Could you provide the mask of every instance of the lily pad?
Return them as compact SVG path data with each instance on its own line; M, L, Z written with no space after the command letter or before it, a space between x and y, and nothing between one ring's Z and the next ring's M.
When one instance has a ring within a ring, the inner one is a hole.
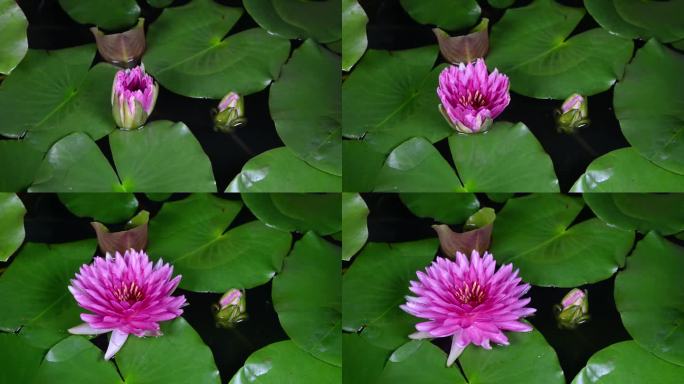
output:
M290 232L294 231L302 233L313 231L321 235L329 235L340 231L341 226L340 207L340 194L302 194L280 193L276 194L260 193L242 193L242 198L246 205L259 220L271 227Z
M297 157L292 151L285 147L279 147L262 153L252 158L244 165L242 170L230 183L226 191L227 192L340 192L342 185L342 178L316 169Z
M684 23L682 23L680 15L684 14L684 3L677 0L655 1L629 0L612 0L617 12L625 21L647 30L651 33L659 40L663 42L673 42L684 38Z
M684 195L678 194L651 194L613 193L609 194L599 193L586 193L582 196L594 213L605 222L624 229L635 230L644 233L654 230L663 235L672 235L684 230L684 218L680 212L684 205Z
M174 321L161 324L162 337L153 337L141 338L130 336L120 351L116 354L116 362L125 383L172 384L200 383L205 384L221 384L219 372L215 364L211 350L204 343L199 335L183 318L179 317Z
M457 366L447 367L445 363L447 357L444 351L427 341L423 340L420 341L416 340L405 344L392 353L381 375L373 384L387 384L403 382L414 383L454 384L467 383Z
M413 19L422 24L431 24L447 30L461 30L473 26L479 20L481 9L476 0L434 0L430 1L416 0L399 0L402 6Z
M41 164L44 153L35 149L27 142L23 140L0 140L0 164L3 164L3 171L0 175L0 190L18 192L28 187L33 181L36 173Z
M288 340L271 344L255 352L248 357L243 367L234 375L228 384L246 384L250 383L269 384L295 384L306 383L329 384L339 384L342 379L342 369L317 359L298 347L294 342Z
M281 268L283 259L290 249L291 237L289 233L268 227L257 220L225 231L242 207L239 202L225 200L206 194L197 194L183 200L165 203L161 210L149 223L149 239L148 253L153 258L160 258L173 264L177 272L183 275L180 288L198 292L224 292L233 288L251 288L268 282Z
M681 291L681 277L684 272L684 248L671 243L654 233L650 233L639 242L631 256L627 258L627 267L617 275L615 286L615 302L625 328L639 345L662 359L684 367L684 330L681 326L684 321L684 297L674 293Z
M246 30L224 38L242 15L242 9L224 6L211 0L194 0L186 5L165 9L161 16L150 26L147 35L147 51L143 59L146 69L166 88L176 93L190 97L220 99L231 90L244 95L254 93L264 89L277 77L281 66L288 57L290 44L287 40L268 34L265 30L258 28Z
M83 336L71 336L64 339L52 347L47 353L44 360L35 374L35 379L31 382L40 383L88 383L119 384L123 383L117 372L115 365L110 361L104 360L102 351Z
M511 344L507 346L494 345L491 351L471 345L467 348L459 358L459 362L470 384L510 384L514 383L537 384L565 384L564 375L554 349L547 343L542 334L535 330L528 332L509 332L507 335Z
M492 252L498 263L511 263L519 269L523 280L535 285L562 287L574 287L607 279L624 265L626 255L631 249L634 239L634 232L617 228L598 219L593 218L571 226L584 205L582 199L558 194L539 194L510 199L498 214L493 231Z
M684 190L684 175L677 174L666 170L645 159L633 148L622 148L608 153L592 161L585 172L575 183L570 191L575 192L651 192L655 191L664 192L680 192Z
M309 232L294 244L293 250L285 260L282 271L273 280L272 295L273 303L281 324L288 335L299 347L325 362L342 367L341 310L341 274L340 249L317 236L313 232Z
M96 24L100 29L112 30L127 29L135 24L140 14L140 8L135 0L119 0L115 1L101 0L91 0L87 1L73 0L59 0L60 4L66 13L73 19L79 23L84 24Z
M275 35L288 39L296 39L305 37L308 33L302 29L283 20L276 10L273 4L273 0L243 0L243 5L249 14L262 28Z
M341 19L340 15L341 5L341 0L324 0L312 1L290 0L271 0L274 8L284 21L301 29L307 32L308 36L321 43L328 43L336 41L341 38Z
M391 352L390 350L378 347L367 342L361 335L353 333L345 333L342 335L343 345L343 383L347 384L358 383L374 383L384 369L385 363Z
M651 33L644 29L625 20L617 11L614 0L584 0L584 4L587 10L597 23L610 32L622 37L630 39L640 38L645 39L651 37Z
M21 335L27 338L31 344L46 349L68 335L67 329L80 323L79 315L82 311L77 305L67 287L81 265L90 262L95 250L96 244L94 238L70 243L52 244L27 243L0 278L0 315L0 331L15 332L19 330Z
M373 150L369 144L362 140L343 140L342 144L343 158L343 190L349 192L371 192L375 185L377 177L381 170L387 156L383 153Z
M490 38L490 51L487 59L489 67L496 68L510 77L512 90L523 95L538 98L550 98L562 100L573 93L579 93L586 96L596 94L609 89L622 74L626 63L630 60L633 48L633 41L613 35L601 28L592 29L568 38L585 14L584 9L564 6L553 0L535 0L530 6L508 9L502 18L492 28Z
M465 189L472 192L559 192L559 187L551 159L534 136L523 123L514 124L507 122L498 122L487 133L470 135L456 134L449 137L449 144L455 165Z
M643 156L660 167L675 173L684 174L684 123L681 117L684 112L684 92L678 84L684 83L684 56L663 46L655 40L651 40L645 46L638 50L634 59L626 68L624 79L616 85L614 93L614 107L622 131L629 143Z
M28 22L24 14L18 4L12 0L0 0L0 39L3 43L0 47L0 74L9 74L25 56L28 50L27 31Z
M287 64L283 66L281 76L271 87L269 99L269 109L278 134L288 148L292 150L297 156L311 165L323 171L340 176L342 171L340 91L341 86L339 57L322 48L311 40L308 40L296 49Z
M45 153L51 145L60 139L74 132L83 132L96 140L106 135L114 129L115 125L111 115L111 85L117 68L105 63L100 63L89 69L95 54L95 45L91 44L53 51L30 50L22 62L0 86L0 113L3 117L0 134L14 138L21 138L37 150Z
M453 224L461 224L480 208L480 204L475 194L465 193L401 193L400 199L414 215L424 218L429 217L440 223Z
M8 260L13 253L20 247L23 242L25 237L24 222L24 217L26 213L26 209L18 196L12 193L0 193L0 262L4 262Z
M679 383L684 375L684 367L675 365L658 358L642 348L635 341L624 341L609 346L599 351L590 358L586 365L573 380L571 384L619 384L631 382L638 383L662 383L674 384Z
M364 200L359 194L343 192L342 195L342 259L348 261L364 246L368 238L367 218L369 210Z
M366 26L368 22L368 18L364 10L357 0L342 0L342 69L349 72L353 66L361 57L365 53L368 43L366 32Z
M345 331L352 332L361 331L361 335L370 343L386 349L395 349L406 342L409 334L413 333L418 319L402 311L398 306L405 301L410 281L416 279L416 271L421 270L433 260L438 246L437 238L403 243L368 243L343 277L343 313L342 326Z
M121 222L130 218L134 214L138 207L138 202L133 194L119 193L111 193L107 194L97 193L62 193L58 195L60 200L70 212L79 217L90 217L97 221L110 224Z
M39 348L34 347L27 343L25 338L11 333L0 333L0 360L3 364L3 368L0 372L0 382L5 383L32 383L45 351Z
M355 69L345 81L342 87L342 95L343 135L348 138L363 139L375 152L388 153L393 148L413 137L420 136L434 143L448 136L453 131L438 110L439 101L436 92L439 74L443 66L433 69L438 53L438 45L433 45L404 51L391 51L369 50L360 61Z

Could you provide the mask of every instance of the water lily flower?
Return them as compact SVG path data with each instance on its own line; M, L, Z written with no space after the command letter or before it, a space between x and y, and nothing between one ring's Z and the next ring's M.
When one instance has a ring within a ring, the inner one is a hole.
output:
M68 288L80 306L93 313L84 313L80 315L84 323L68 330L73 334L95 335L112 332L105 356L106 361L111 359L122 347L130 334L140 337L161 335L159 322L174 319L183 313L181 308L187 304L184 296L170 296L181 280L181 275L172 278L174 268L160 259L156 264L151 262L145 252L130 249L123 254L117 253L113 256L107 254L105 258L96 257L92 264L82 266Z
M588 102L586 98L576 93L567 98L563 103L560 110L556 111L556 123L558 130L567 133L572 133L577 129L587 125L591 122L588 117Z
M231 289L222 296L217 304L213 307L216 324L217 326L225 328L231 328L237 324L247 319L248 316L246 310L246 296L244 290L235 289Z
M462 64L447 67L440 73L437 93L441 102L439 110L452 127L460 133L476 133L486 131L491 125L494 119L500 115L510 102L509 85L509 78L495 70L490 74L483 59L477 59L474 63Z
M588 309L588 291L575 288L570 291L562 298L561 303L554 306L554 310L558 326L562 329L573 329L589 320L590 317Z
M235 92L229 92L220 102L214 116L214 128L216 131L229 132L238 127L246 123L246 119L244 116L244 101L242 96Z
M496 265L492 254L485 252L483 257L474 249L469 259L461 252L457 252L455 261L439 257L423 272L417 271L418 281L411 281L409 290L417 296L406 296L407 302L399 308L414 316L428 320L416 325L417 332L409 336L414 339L452 337L451 349L446 363L450 367L470 343L491 350L491 342L506 346L510 343L503 331L527 332L532 330L532 326L519 320L535 313L535 309L526 306L530 303L530 298L522 298L530 288L529 284L522 283L517 270L514 271L511 264L504 265L495 271Z
M120 70L116 73L112 89L111 99L113 116L117 125L122 129L126 130L138 128L144 124L153 110L155 105L158 93L158 84L154 81L152 77L145 73L144 66L141 65L131 69Z

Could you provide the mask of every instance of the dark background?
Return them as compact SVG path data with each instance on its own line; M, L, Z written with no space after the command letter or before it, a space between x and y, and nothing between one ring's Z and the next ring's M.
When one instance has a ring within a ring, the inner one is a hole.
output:
M613 88L605 92L589 97L589 113L592 125L579 130L574 136L556 132L553 111L561 106L562 101L534 99L511 92L511 101L508 107L497 119L501 121L522 122L530 129L552 159L561 190L568 191L572 185L584 172L591 161L598 157L615 149L629 146L620 129L612 107ZM368 49L397 50L407 49L436 44L436 39L432 31L433 26L417 24L401 7L399 0L359 0L370 20L367 26ZM490 6L485 0L479 0L483 16L490 19L490 29L503 16L505 9L497 9ZM573 34L600 27L587 12ZM435 144L446 160L453 166L447 140ZM557 2L571 6L583 7L583 2L579 0L560 0ZM518 0L512 7L517 7L530 4L532 0ZM453 35L467 34L467 30L449 31ZM644 45L637 42L637 46Z
M277 134L268 110L268 93L270 88L245 97L245 107L248 124L237 129L234 135L244 143L244 148L232 135L214 132L210 111L218 105L219 100L189 98L170 92L159 83L160 88L156 106L148 121L159 120L182 121L188 126L201 145L211 161L218 191L223 191L250 158L269 149L284 145ZM79 24L70 18L62 9L57 0L17 0L28 20L28 41L30 49L41 49L52 50L93 43L95 39L89 29L90 25ZM144 1L138 1L141 8L141 17L145 17L145 30L158 18L163 10L151 7ZM231 34L258 26L245 11L242 17L229 33ZM112 156L106 136L96 142L113 166ZM242 6L241 0L218 0L217 2L231 6ZM172 6L186 4L190 0L176 0ZM103 61L98 53L94 62Z

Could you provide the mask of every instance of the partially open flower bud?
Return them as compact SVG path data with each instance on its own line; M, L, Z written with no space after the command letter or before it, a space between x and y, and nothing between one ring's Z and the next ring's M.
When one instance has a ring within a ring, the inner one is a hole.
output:
M244 101L242 96L235 92L230 91L220 102L214 116L214 130L222 132L230 132L234 129L246 123L246 119L244 116Z
M96 40L97 47L99 52L105 60L115 65L126 68L135 66L145 50L146 46L144 27L144 18L139 18L136 26L124 32L111 34L105 34L100 29L95 26L90 28Z
M589 320L588 303L588 292L577 288L575 288L566 294L561 301L561 303L554 306L554 310L558 326L562 329L574 329L581 324Z
M144 66L142 65L131 69L127 69L118 71L114 80L111 99L113 116L117 126L124 130L128 130L138 128L144 124L153 110L155 105L158 93L158 84L154 81L152 77L145 73Z
M245 291L237 289L231 289L222 296L217 304L214 304L213 308L216 325L217 327L228 328L232 328L237 324L247 319Z
M558 130L567 133L572 133L577 129L587 125L591 122L588 117L588 102L586 98L581 95L575 93L566 99L563 103L560 109L556 111L556 123Z

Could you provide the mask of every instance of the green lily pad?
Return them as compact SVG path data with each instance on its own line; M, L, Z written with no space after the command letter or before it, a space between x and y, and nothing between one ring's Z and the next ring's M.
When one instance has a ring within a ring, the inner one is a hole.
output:
M624 229L636 230L642 233L646 233L652 230L656 231L662 235L672 235L684 230L684 219L680 212L684 204L684 195L676 194L649 194L615 193L608 194L600 193L586 193L582 196L594 213L605 222Z
M381 170L387 156L383 153L374 151L369 144L362 140L343 140L342 144L343 158L343 190L349 192L371 192L375 185L377 177Z
M192 192L216 192L216 184L214 180L211 163L201 146L188 127L183 122L155 121L146 125L141 129L131 131L117 130L110 135L109 140L116 168L125 190L133 192L175 192L179 191Z
M0 190L18 192L28 187L33 181L36 173L41 164L44 153L35 149L27 142L23 140L0 140L0 164L3 164L3 171L0 175Z
M140 8L135 0L119 0L115 1L99 0L80 1L78 0L59 0L60 5L69 16L80 24L96 24L100 29L112 30L127 29L131 27L136 23L140 13Z
M34 383L88 383L119 384L123 383L114 364L110 361L104 360L102 351L89 341L85 336L70 336L60 341L48 351L44 360L35 374Z
M340 207L340 194L304 194L282 193L275 194L261 193L242 193L242 198L246 205L259 220L271 227L290 232L294 231L302 233L313 231L321 235L329 235L340 231L341 226Z
M368 238L367 218L369 210L363 198L358 193L350 193L344 192L342 195L342 259L348 261L364 246Z
M281 269L282 261L290 248L291 237L289 233L270 228L258 221L250 222L226 231L226 229L236 216L241 208L240 203L205 194L197 194L180 201L165 203L161 210L149 223L148 252L152 258L160 258L173 264L176 271L184 276L180 284L181 288L199 292L224 292L233 288L250 288L266 283Z
M457 366L447 367L445 363L447 358L446 354L438 347L425 340L414 340L405 344L392 353L381 375L373 384L387 384L403 382L414 383L455 384L466 383Z
M9 74L25 56L28 50L27 31L28 22L24 14L19 6L15 1L9 0L0 0L0 39L3 43L0 47L0 74Z
M27 343L25 338L11 333L0 333L0 360L3 364L3 368L0 372L0 382L5 383L32 383L37 370L41 363L45 351L39 348L34 347Z
M512 90L523 95L538 98L550 98L562 100L574 93L593 95L609 89L622 74L625 65L631 58L633 47L633 41L613 35L601 28L592 29L568 38L585 14L584 9L563 6L552 0L537 0L527 7L508 9L500 21L493 25L490 37L490 50L487 60L490 68L496 68L510 77Z
M90 217L97 221L109 224L118 223L131 218L138 208L138 202L133 194L119 193L110 193L106 194L98 193L62 193L58 195L60 200L70 212L79 217Z
M289 256L285 259L282 271L273 280L272 294L273 304L283 328L294 343L314 356L328 363L342 367L341 310L341 274L340 249L317 236L312 232L307 232L295 245Z
M651 33L659 40L665 42L673 42L684 38L684 23L682 23L681 16L684 12L684 3L678 0L656 1L628 0L612 0L617 12L625 21L647 30Z
M10 332L20 330L20 334L28 339L31 344L46 349L68 335L67 329L80 323L79 315L82 311L77 305L67 287L81 265L90 262L96 247L94 238L70 243L52 244L27 243L0 278L0 315L0 330Z
M249 14L256 22L260 26L264 29L273 34L288 39L298 39L307 36L307 32L302 29L283 20L274 7L272 0L243 0L243 5Z
M584 206L582 199L558 194L536 194L508 200L503 209L498 213L493 232L492 252L498 263L511 263L520 270L520 274L525 281L535 285L562 287L574 287L607 279L624 265L626 255L631 249L634 239L634 232L615 227L595 218L570 226Z
M551 159L534 136L523 123L514 124L507 122L498 122L490 130L482 134L456 134L449 137L449 144L455 165L466 191L480 192L559 192L559 187Z
M637 383L662 383L674 384L679 383L684 375L684 367L671 364L658 358L642 348L635 341L624 341L609 346L594 354L589 360L586 365L573 380L571 384L620 384L632 382Z
M30 50L24 59L8 78L4 80L0 86L0 113L3 117L0 134L14 138L21 138L36 149L44 153L53 143L74 132L83 132L96 140L106 135L114 129L115 125L111 115L111 85L117 68L105 63L100 63L89 70L96 51L95 45L91 44L53 51Z
M413 19L422 24L428 24L437 25L439 28L449 30L459 30L471 27L476 24L480 17L481 9L476 0L434 0L430 1L416 0L399 0L402 6Z
M682 366L684 365L684 330L681 326L684 321L684 297L675 293L681 291L681 277L684 272L684 248L671 243L654 233L650 233L639 242L631 256L627 258L627 267L617 275L615 286L615 302L625 328L639 345L664 360Z
M507 333L510 342L508 346L493 345L491 351L472 345L466 348L459 360L469 384L511 384L515 383L536 384L565 384L564 375L554 349L547 343L542 334L535 329L529 333L511 332Z
M272 35L259 28L250 29L223 38L242 15L242 9L224 6L211 0L194 0L186 5L165 9L161 16L150 26L147 35L147 50L143 58L147 70L166 88L181 95L191 97L220 99L231 90L244 95L254 93L264 89L276 78L289 53L289 41Z
M414 215L424 218L429 217L440 223L453 224L461 224L480 208L480 204L477 198L474 194L466 193L401 193L400 199Z
M409 292L409 282L416 279L416 271L421 270L433 260L438 247L437 238L403 243L368 243L343 277L343 313L342 326L345 331L352 332L362 331L361 334L368 342L386 349L394 349L407 342L409 334L413 333L418 319L400 310L399 305L405 302L405 297Z
M13 253L20 247L23 242L25 237L24 222L24 217L26 213L26 209L18 196L12 193L0 193L0 262L4 262L8 260Z
M311 37L315 40L321 43L328 43L336 41L341 38L341 19L340 15L341 5L341 0L326 0L312 1L290 0L271 0L274 8L280 17L287 23L304 30Z
M343 343L343 383L347 384L360 383L374 383L384 369L385 363L391 352L391 351L376 346L367 342L364 337L358 334L343 333L342 337Z
M200 383L205 384L220 384L221 382L211 351L194 329L181 317L173 321L160 324L163 337L152 337L140 338L130 335L123 347L116 355L115 359L125 383L172 384Z
M342 172L340 92L341 83L339 71L340 66L339 57L322 48L312 41L308 40L296 49L287 64L283 66L281 76L271 87L269 99L269 109L278 134L288 148L292 150L297 156L311 165L323 171L340 176Z
M288 340L271 344L255 352L248 357L243 367L234 375L228 384L246 384L250 383L267 384L295 384L306 383L329 384L339 384L342 379L342 369L317 359L298 347L294 342Z
M366 26L368 22L368 18L364 10L357 0L342 0L342 69L349 72L353 66L363 55L367 48L368 42L366 34Z
M617 11L614 0L584 0L584 4L587 10L597 23L610 32L622 37L630 39L640 38L645 39L651 37L651 33L644 29L625 20Z
M654 164L643 157L633 148L622 148L603 155L591 162L585 172L575 183L570 191L575 192L651 192L655 191L664 192L680 192L684 190L684 176L666 170Z
M449 164L429 141L421 137L415 137L401 144L391 152L377 178L375 191L396 192L457 192L463 190L460 180Z
M684 174L684 124L681 117L684 112L684 92L678 84L684 83L684 56L665 47L652 39L645 46L638 50L634 59L626 68L624 79L616 85L614 93L614 107L622 131L629 143L643 156L660 167L675 173ZM655 72L652 68L659 68Z
M348 138L362 139L374 150L381 153L387 153L393 148L415 136L421 136L434 143L448 136L453 130L438 111L439 100L436 92L441 65L433 70L439 48L434 45L404 51L390 51L369 50L360 61L355 69L345 81L342 87L342 95L343 135Z
M285 147L279 147L262 153L252 158L244 165L242 170L230 183L226 191L227 192L340 192L342 185L342 178L316 169L297 157L292 151Z

